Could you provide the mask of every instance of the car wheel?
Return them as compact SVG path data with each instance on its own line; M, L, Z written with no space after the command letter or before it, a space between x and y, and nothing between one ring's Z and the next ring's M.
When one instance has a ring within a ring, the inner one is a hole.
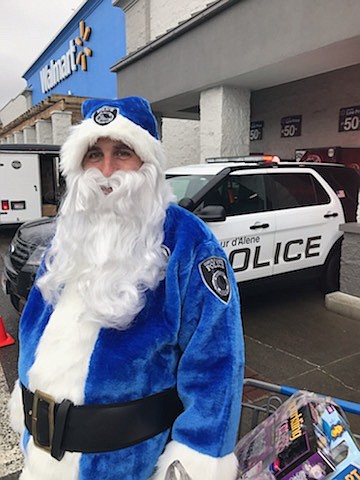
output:
M320 285L322 292L326 294L331 292L338 291L340 287L340 283L339 279L340 275L340 249L337 249L327 260L324 266L324 269L320 280L322 285Z
M10 297L11 304L12 304L15 309L19 312L20 312L20 298L15 295L11 294Z

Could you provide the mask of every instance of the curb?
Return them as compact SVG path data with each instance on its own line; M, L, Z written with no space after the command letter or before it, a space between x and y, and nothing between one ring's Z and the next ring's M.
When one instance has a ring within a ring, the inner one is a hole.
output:
M360 321L360 298L338 291L330 293L325 296L325 305L327 309L334 312L352 319Z

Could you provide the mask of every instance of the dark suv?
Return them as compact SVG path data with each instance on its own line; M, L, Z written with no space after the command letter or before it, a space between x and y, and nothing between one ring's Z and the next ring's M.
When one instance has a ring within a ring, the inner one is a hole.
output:
M2 284L5 291L10 297L11 302L17 311L21 311L25 303L32 285L34 281L38 267L40 263L43 252L54 234L55 226L54 218L46 217L35 221L27 222L18 228L10 244L8 251L4 257L4 271L2 277Z

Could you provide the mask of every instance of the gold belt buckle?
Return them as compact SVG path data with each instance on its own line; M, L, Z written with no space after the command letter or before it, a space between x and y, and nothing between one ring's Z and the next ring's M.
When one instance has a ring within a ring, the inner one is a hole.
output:
M33 401L32 418L31 425L32 423L32 434L34 443L37 447L50 453L51 453L52 445L54 430L54 421L55 405L55 401L53 397L39 390L35 390L34 395ZM37 436L38 409L39 401L44 401L49 404L48 411L49 438L49 446L44 446L39 443Z

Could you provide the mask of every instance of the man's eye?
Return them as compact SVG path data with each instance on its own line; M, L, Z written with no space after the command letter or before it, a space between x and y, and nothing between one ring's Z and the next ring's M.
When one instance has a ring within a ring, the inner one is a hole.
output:
M120 150L116 152L116 155L120 157L126 158L130 156L132 155L130 154L132 154L130 150Z
M100 158L101 155L100 152L89 152L86 157L87 159L92 160Z

